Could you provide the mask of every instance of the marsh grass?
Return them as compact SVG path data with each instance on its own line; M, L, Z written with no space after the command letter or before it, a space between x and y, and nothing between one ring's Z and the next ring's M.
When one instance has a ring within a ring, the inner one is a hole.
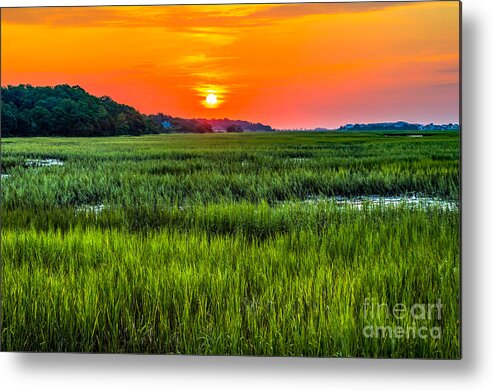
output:
M3 329L2 344L3 350L213 354L456 358L460 357L459 318L459 212L436 207L410 208L403 205L352 208L329 202L300 202L314 196L400 195L409 193L458 200L458 134L447 133L421 138L386 138L380 134L300 133L268 134L174 135L95 139L14 139L2 146L5 177L2 182ZM397 319L381 313L366 318L362 308L367 297L387 305L443 302L442 319ZM365 338L363 328L368 325L441 327L442 338ZM26 159L61 159L63 167L24 167ZM86 206L103 206L96 212Z

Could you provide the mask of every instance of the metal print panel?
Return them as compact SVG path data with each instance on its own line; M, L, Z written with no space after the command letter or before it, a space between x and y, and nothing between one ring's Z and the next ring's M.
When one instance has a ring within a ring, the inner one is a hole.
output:
M16 351L388 358L460 359L460 3L456 1L383 2L15 8L1 9L1 111L2 323L1 349Z

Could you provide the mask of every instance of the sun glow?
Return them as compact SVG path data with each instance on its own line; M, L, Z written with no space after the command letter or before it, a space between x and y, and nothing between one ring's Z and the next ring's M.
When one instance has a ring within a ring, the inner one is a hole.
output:
M217 97L215 94L211 93L207 95L205 101L207 105L212 107L213 106L217 105L218 102Z
M278 128L295 128L336 127L349 123L379 122L383 119L407 119L412 122L441 123L458 122L459 82L459 1L385 2L188 6L3 8L1 13L2 85L30 84L34 86L78 85L95 96L107 95L118 102L127 104L147 114L163 111L185 118L225 117L254 120Z

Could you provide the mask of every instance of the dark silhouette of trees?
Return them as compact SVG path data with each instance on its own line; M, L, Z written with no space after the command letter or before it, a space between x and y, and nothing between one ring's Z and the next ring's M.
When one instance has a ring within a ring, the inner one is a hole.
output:
M243 130L241 126L236 124L231 124L233 125L229 125L226 129L226 132L231 133L236 133L243 132Z
M170 132L193 133L212 133L213 131L212 125L205 120L191 119L187 119L176 117L172 117L168 115L164 115L163 113L157 113L159 114L149 116L154 122L162 127L162 132Z
M136 135L162 132L162 127L130 106L120 104L107 97L99 98L89 94L79 86L59 85L52 87L34 87L30 85L1 87L1 96L2 136L97 136Z
M197 119L200 121L204 121L210 124L215 130L222 131L227 131L227 128L231 125L236 125L240 126L243 131L271 131L273 130L270 126L259 123L255 123L247 121L241 120L232 120L227 118L219 119L214 118L212 119Z
M170 132L193 133L212 133L213 129L230 132L255 131L261 130L268 131L273 130L270 126L252 123L247 121L223 119L186 119L163 114L147 115L142 114L132 107L118 103L108 96L97 97L89 94L79 86L70 86L65 84L52 87L34 87L30 85L7 86L1 88L1 114L2 124L1 129L3 137L57 136L76 136L80 137L153 134Z

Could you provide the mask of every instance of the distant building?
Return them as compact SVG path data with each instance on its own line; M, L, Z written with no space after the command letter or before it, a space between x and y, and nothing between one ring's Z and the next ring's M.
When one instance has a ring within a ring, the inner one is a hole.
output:
M161 121L161 126L162 124L163 128L168 129L170 129L172 126L170 121L163 121L162 123Z

